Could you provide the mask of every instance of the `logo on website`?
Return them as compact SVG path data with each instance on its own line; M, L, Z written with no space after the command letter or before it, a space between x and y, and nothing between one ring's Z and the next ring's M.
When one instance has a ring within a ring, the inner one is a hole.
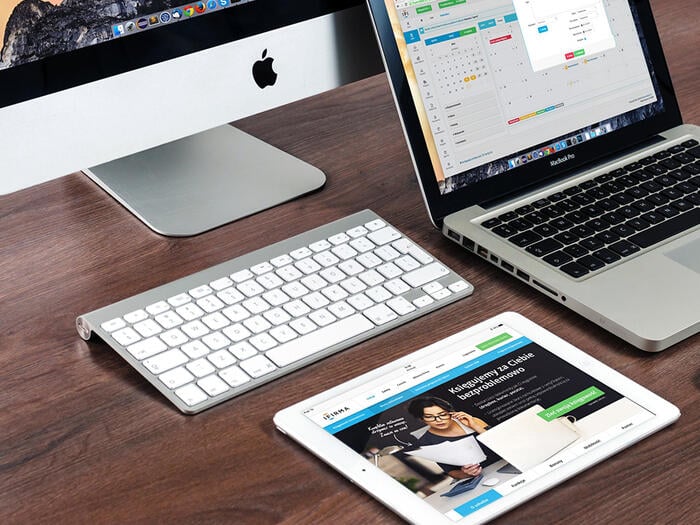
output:
M194 7L190 5L187 6L183 8L183 9L185 17L190 17L194 15Z
M177 8L172 11L172 17L174 20L178 20L182 18L183 17L183 13L182 9Z
M204 13L206 10L206 6L204 2L197 2L194 7L195 11L199 14Z
M326 413L323 414L322 418L327 421L331 421L337 417L342 415L350 411L350 407L346 406L334 411Z

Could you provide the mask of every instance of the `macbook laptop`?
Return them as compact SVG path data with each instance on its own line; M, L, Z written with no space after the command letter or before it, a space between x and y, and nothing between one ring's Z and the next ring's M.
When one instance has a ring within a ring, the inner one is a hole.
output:
M658 352L698 332L700 323L700 128L682 122L648 0L538 0L422 1L368 0L395 99L431 221L448 238L641 349Z

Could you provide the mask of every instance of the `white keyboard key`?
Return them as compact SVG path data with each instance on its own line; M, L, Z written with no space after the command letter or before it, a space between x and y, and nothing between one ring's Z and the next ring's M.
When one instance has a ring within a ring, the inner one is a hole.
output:
M292 265L288 265L280 268L276 270L276 274L285 281L290 282L295 281L304 276L296 267Z
M349 294L342 288L338 284L334 284L321 290L321 293L325 296L332 302L339 301L345 299Z
M421 308L429 305L435 302L433 298L428 295L424 295L419 297L412 301L415 306L419 308Z
M308 305L312 309L316 310L323 307L327 306L330 302L325 296L318 292L312 292L302 298L302 301Z
M310 310L306 304L299 300L294 300L287 303L282 307L287 313L293 317L298 317L307 314Z
M449 285L448 287L452 292L457 293L467 289L471 287L463 280L459 280Z
M268 303L274 307L279 306L291 300L291 298L286 294L280 290L273 290L262 295L262 296Z
M253 334L243 325L239 323L234 324L234 325L224 328L223 332L231 341L238 342L242 341Z
M159 336L168 346L173 347L179 346L189 341L189 338L181 331L177 328L169 330L163 333Z
M338 267L341 270L346 274L350 276L353 276L365 271L365 267L360 264L354 260L348 260L339 264Z
M415 288L420 287L432 281L449 274L449 270L437 261L426 266L403 275L402 278L406 283Z
M267 290L272 290L284 284L284 281L274 273L267 273L257 278L256 281Z
M226 349L222 349L208 355L207 358L213 365L220 369L230 366L236 362L236 358Z
M413 243L405 237L402 237L391 244L394 248L402 254L407 254L409 251Z
M440 290L432 294L431 294L434 299L439 300L443 299L453 294L452 293L448 288L444 288Z
M213 293L213 290L207 285L201 285L188 291L189 293L194 299L199 299Z
M356 258L356 261L360 263L368 269L374 268L384 262L383 260L373 253L363 253Z
M422 265L409 255L405 255L398 258L393 262L405 272L409 272L418 268Z
M303 247L298 249L291 252L290 251L290 255L293 259L298 260L308 257L312 256L313 252L308 248L307 247Z
M240 304L236 304L221 311L227 317L234 323L242 321L246 319L251 315L249 311Z
M382 286L377 286L367 290L364 292L369 298L378 303L384 302L394 296L389 292Z
M282 325L271 329L269 333L280 343L285 343L295 338L299 335L287 325Z
M372 287L381 283L386 279L380 274L374 270L370 270L359 274L358 278L368 286Z
M332 253L341 259L346 260L355 257L359 253L348 244L341 244L331 249Z
M247 360L239 363L239 366L253 378L257 378L273 371L277 368L269 359L262 355L259 355Z
M195 339L203 336L209 333L210 330L205 324L198 320L197 320L184 324L180 328L186 335L192 339Z
M175 394L184 402L189 406L194 406L203 402L210 398L198 387L193 383L191 383L180 388L175 390Z
M374 220L369 222L364 225L368 230L372 231L376 231L386 226L386 223L380 219L376 219Z
M350 278L345 280L340 283L340 286L344 289L350 294L356 294L365 290L367 287L361 280L355 277Z
M223 333L219 332L214 332L202 337L201 341L209 347L213 352L220 349L231 344L231 342Z
M309 314L309 318L320 327L325 326L334 322L338 319L325 308L321 308Z
M161 326L151 319L148 319L134 325L133 327L141 336L145 338L153 336L158 334L164 330Z
M263 298L259 297L255 297L245 301L241 304L252 314L256 314L261 313L270 309L271 308L270 304L266 302Z
M207 355L209 352L209 348L200 341L199 340L187 343L181 346L181 350L187 354L191 359L197 359Z
M289 325L291 327L297 332L302 335L308 334L317 328L317 325L313 322L307 317L300 317L290 322Z
M244 326L254 333L257 334L267 330L272 326L269 322L260 315L255 316L250 318L243 321Z
M101 328L109 333L110 333L123 328L126 327L126 322L120 317L109 320L101 324Z
M188 358L180 349L172 349L144 360L143 364L152 374L159 374L173 368L184 364L188 362Z
M194 376L181 366L164 373L159 376L161 382L171 389L175 389L184 385L194 380Z
M396 313L384 304L379 304L374 306L363 311L363 314L369 318L373 322L378 325L381 325L386 323L397 318L398 317Z
M230 277L234 282L239 283L249 280L255 277L253 273L249 269L244 269L233 274L232 273Z
M253 280L249 280L242 283L237 286L237 289L247 297L249 298L260 294L266 291L260 284Z
M197 385L205 391L209 396L214 397L223 393L229 390L229 387L222 379L215 375L211 375L197 381Z
M408 301L402 297L397 297L387 301L386 305L399 315L405 315L412 312L416 310L416 307Z
M365 235L370 232L365 227L361 226L358 226L351 229L346 232L347 235L354 239Z
M294 266L304 274L309 275L318 272L322 267L314 259L310 258L306 258L296 262Z
M219 312L215 312L202 318L202 322L211 330L219 330L227 326L231 323L228 318Z
M132 344L137 342L142 339L140 335L134 330L130 327L126 327L112 333L111 336L116 342L125 347Z
M370 298L363 293L361 293L347 299L347 302L356 309L362 311L372 306L375 303Z
M431 294L436 292L442 289L443 287L441 283L437 282L432 282L422 287L422 290L426 293Z
M170 389L173 390L187 384L194 379L194 376L187 371L184 367L180 366L158 376L162 383Z
M315 242L308 246L312 251L317 253L322 252L329 249L332 245L326 240L323 240Z
M305 295L309 293L309 289L299 282L293 282L282 287L282 291L284 292L292 298L296 299Z
M264 313L263 312L263 316L267 320L273 325L277 326L286 323L291 320L291 316L284 310L280 308L275 308Z
M335 246L348 242L350 238L347 234L343 233L339 233L328 238L328 241Z
M394 279L383 284L384 287L391 293L395 295L399 295L405 293L411 289L406 283L399 279Z
M416 245L412 245L408 253L418 261L422 264L428 264L433 262L434 258L425 251L417 246Z
M230 347L229 350L234 356L240 360L244 360L249 358L257 354L257 350L254 349L250 344L246 342L242 342L237 344Z
M142 360L155 355L168 349L167 345L163 341L156 337L151 337L151 338L140 341L126 347L127 351L137 359Z
M226 305L215 295L210 295L196 301L197 306L198 306L207 313L211 313L221 309Z
M399 276L404 273L397 265L392 262L389 262L377 267L376 270L381 274L387 279L393 279Z
M313 291L317 291L327 286L328 282L318 275L314 274L302 278L300 282L310 290Z
M212 281L209 285L213 290L218 291L231 287L233 285L233 281L227 277L223 277L214 281Z
M259 276L272 271L274 269L273 265L268 262L264 262L255 265L251 267L251 271L255 274Z
M396 230L389 226L383 228L372 232L367 235L368 239L374 243L380 246L384 245L400 238L401 234Z
M144 309L140 309L131 312L125 315L124 316L124 320L130 324L134 324L144 320L148 318L148 314Z
M315 353L359 335L373 328L373 324L361 314L355 314L337 322L319 329L309 334L279 346L267 352L266 356L278 366L282 367L309 356Z
M186 321L191 321L203 316L205 312L194 303L189 303L184 305L177 308L176 313L182 317Z
M160 301L150 305L146 307L146 311L150 314L154 316L164 312L170 309L170 305L164 301Z
M387 262L393 260L401 255L397 250L390 246L383 246L374 251L374 254L382 259Z
M252 337L248 341L259 351L263 351L268 350L272 348L278 344L276 340L272 336L267 333L262 333Z
M345 301L340 301L329 306L328 309L331 313L340 319L343 319L353 314L356 310Z
M183 292L174 296L169 298L167 301L173 308L177 308L191 301L192 297L188 294Z
M273 266L277 268L279 268L290 264L293 263L293 259L289 255L285 254L274 258L270 261Z
M359 237L361 238L354 239L348 244L359 253L363 253L368 252L376 248L376 245L368 239L364 237Z
M155 321L164 329L170 329L180 325L184 322L182 318L174 311L169 311L155 317Z
M186 367L195 377L200 378L204 377L215 372L216 368L206 359L198 359L187 364Z
M317 263L324 267L329 267L334 265L341 261L340 259L330 251L327 250L316 254L313 258Z
M218 375L227 382L230 386L234 388L250 381L252 379L237 366L233 366L221 371Z
M345 273L336 266L336 267L327 268L319 272L322 277L330 283L336 283L346 278L347 276Z

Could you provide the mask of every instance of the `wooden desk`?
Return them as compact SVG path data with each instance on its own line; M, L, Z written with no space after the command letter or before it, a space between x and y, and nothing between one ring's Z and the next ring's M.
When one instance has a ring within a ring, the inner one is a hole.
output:
M0 523L326 523L396 523L396 516L275 430L271 416L282 408L504 310L520 312L678 405L684 414L678 423L505 515L498 523L700 523L696 484L700 452L698 335L658 355L646 355L442 238L428 222L384 75L243 121L240 127L318 166L329 175L325 190L194 238L170 239L153 234L87 179L77 173L0 199ZM373 208L476 285L473 296L194 417L183 416L101 341L80 341L73 326L75 316L363 208ZM685 121L700 123L700 104L696 94L699 69L698 0L653 0Z

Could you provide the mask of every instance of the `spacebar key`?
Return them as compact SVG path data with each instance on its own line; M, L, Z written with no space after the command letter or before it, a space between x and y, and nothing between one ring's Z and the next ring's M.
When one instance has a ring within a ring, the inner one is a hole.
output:
M629 237L628 240L636 244L642 248L646 248L689 229L700 224L700 208L699 207L672 218L664 222Z
M362 314L355 314L338 322L328 325L308 334L281 345L267 352L266 356L278 366L282 367L354 337L373 328L374 324Z

